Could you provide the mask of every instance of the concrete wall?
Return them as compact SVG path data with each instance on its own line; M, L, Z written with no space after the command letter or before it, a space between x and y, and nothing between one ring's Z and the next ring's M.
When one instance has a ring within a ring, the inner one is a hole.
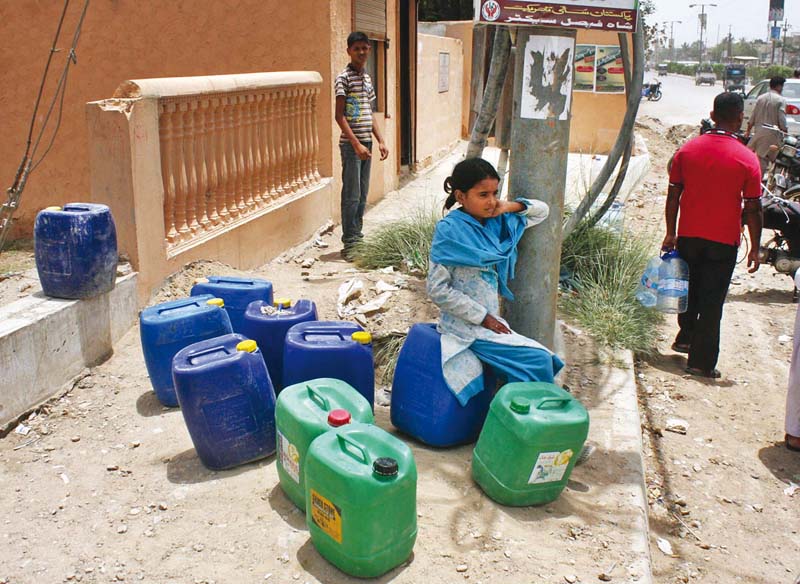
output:
M347 62L345 39L351 28L352 0L294 0L291 4L274 0L217 0L213 2L184 2L97 0L90 3L77 52L78 65L71 68L60 130L51 152L27 183L13 236L30 235L36 212L46 206L89 199L89 157L88 134L84 110L86 103L111 97L117 86L126 79L295 70L317 71L324 77L318 111L322 175L336 177L330 200L321 202L327 213L338 209L339 154L336 145L339 133L333 121L333 79ZM0 3L0 33L3 39L0 132L0 177L9 187L23 153L31 113L63 3L40 0L18 0ZM372 196L377 198L397 186L397 164L392 159L375 165ZM65 47L70 42L82 3L72 3L58 46ZM65 51L55 55L45 94L45 106L64 64ZM394 40L396 0L388 0L389 36ZM393 87L396 80L395 51L389 51L388 83ZM396 116L386 123L387 143L393 144ZM393 92L389 92L390 112L394 112Z
M418 69L416 150L417 164L423 168L449 152L462 135L462 121L463 71L464 63L462 42L458 39L418 34L418 44L417 65ZM439 93L439 53L449 53L449 90Z
M136 321L138 310L136 299L136 274L131 274L117 279L115 288L108 293L86 300L65 300L46 297L41 292L0 307L0 369L3 373L0 379L0 430L18 417L57 393L86 367L92 367L107 359L112 353L114 345Z
M610 94L583 92L573 92L572 115L570 138L570 151L590 154L608 154L613 146L626 111L626 97L624 93ZM619 45L617 33L578 30L576 44ZM629 47L633 45L629 34Z

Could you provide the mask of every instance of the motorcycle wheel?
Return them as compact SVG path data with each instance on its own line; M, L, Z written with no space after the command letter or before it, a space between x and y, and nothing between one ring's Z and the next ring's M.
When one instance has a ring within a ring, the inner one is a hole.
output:
M800 184L796 184L798 185L794 185L787 189L783 195L783 197L789 200L796 201L800 201Z
M651 97L652 101L659 101L662 97L663 96L661 90L657 90L655 93L651 94Z

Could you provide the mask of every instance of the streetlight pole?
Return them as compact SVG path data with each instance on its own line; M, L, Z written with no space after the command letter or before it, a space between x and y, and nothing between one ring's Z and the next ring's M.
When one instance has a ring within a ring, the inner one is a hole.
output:
M700 63L703 63L704 50L703 37L706 27L707 22L707 18L705 10L706 6L717 7L717 4L713 3L697 3L695 4L690 4L688 8L693 8L698 6L701 7L701 11L699 15L700 25Z
M674 35L674 23L682 24L682 21L678 20L672 20L665 23L670 25L670 61L675 61Z

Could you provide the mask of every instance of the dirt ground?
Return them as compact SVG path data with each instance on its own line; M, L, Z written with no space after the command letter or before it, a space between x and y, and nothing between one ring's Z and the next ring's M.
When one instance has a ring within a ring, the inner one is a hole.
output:
M182 584L244 582L356 582L325 563L310 543L303 516L280 491L273 457L225 472L207 471L196 457L179 410L162 408L150 390L135 326L116 347L113 357L23 422L28 434L11 433L0 441L0 515L3 527L0 548L0 584L133 581ZM683 376L684 357L668 350L676 327L672 320L665 322L657 353L639 358L636 368L645 445L653 574L656 584L683 582L791 584L800 572L800 491L792 497L784 492L791 480L800 484L800 457L783 449L783 412L795 306L790 303L791 281L767 266L752 277L738 267L724 317L720 382L703 382ZM638 582L643 575L632 559L631 527L636 511L621 495L620 484L632 469L629 459L605 446L614 413L604 402L616 369L613 361L601 359L588 336L568 327L565 334L568 367L562 381L591 409L593 422L590 437L601 447L589 463L576 469L569 486L558 501L542 508L509 509L495 504L483 495L469 477L470 446L439 451L411 442L419 471L418 496L419 534L412 558L378 582L466 581L491 583ZM381 314L369 318L366 326L378 336L435 317L435 310L425 298L423 281L414 276L358 271L338 258L337 232L320 237L325 246L300 246L255 273L273 281L277 295L316 300L322 318L336 318L335 301L340 284L353 277L365 281L364 301L375 296L377 280L399 286ZM639 127L650 148L654 167L644 186L626 202L626 227L653 238L654 254L662 236L661 216L666 188L664 165L679 141L693 130L685 126L670 131L655 120L643 119ZM219 264L198 262L169 282L155 300L162 301L186 294L196 277L236 271ZM376 422L391 432L388 406L377 405ZM669 418L682 418L687 426L685 435L666 430ZM10 299L23 292L7 280L0 285ZM379 388L378 404L387 403L387 388ZM316 259L309 268L300 267L309 258Z
M637 372L645 445L654 581L659 584L680 582L790 584L800 575L800 491L792 497L783 492L791 482L800 483L800 456L783 448L783 423L788 365L792 348L793 323L797 307L791 303L792 282L788 276L777 274L771 266L763 266L755 275L748 275L743 261L737 266L722 320L721 381L705 382L684 375L685 357L669 350L678 328L674 317L666 320L656 354L639 358ZM647 140L654 166L640 194L627 201L627 228L653 238L654 253L663 238L663 210L667 184L666 163L676 147L694 129L685 125L667 129L656 120L643 119L638 129ZM666 430L671 417L689 422L685 435ZM658 548L659 537L670 542L674 556L669 556ZM772 235L766 230L762 242ZM743 247L738 258L747 255Z
M302 513L284 496L278 484L274 457L225 472L210 472L198 461L179 410L162 408L150 389L135 326L116 347L113 357L23 422L28 434L9 433L0 443L0 511L3 527L0 548L0 584L135 581L162 583L295 582L356 582L322 560L310 542ZM472 448L430 449L410 440L418 468L418 538L411 560L376 581L383 582L594 582L601 575L619 582L638 582L645 575L633 528L641 518L641 510L623 502L623 490L636 486L637 468L626 452L612 451L608 437L614 411L605 396L615 390L613 364L601 364L591 340L578 330L566 330L568 366L562 381L591 409L593 422L590 438L600 445L599 454L575 471L568 487L556 503L536 508L504 508L490 501L472 481L469 472ZM311 244L292 250L253 274L272 280L277 295L316 300L322 318L335 319L337 290L347 279L358 278L365 283L364 301L374 297L377 280L399 287L380 314L368 317L367 328L377 336L436 318L436 310L425 297L423 279L406 274L360 271L339 259L338 232L322 235L322 246ZM154 300L160 302L187 294L195 279L210 274L236 274L237 270L215 263L197 263L171 279ZM387 387L377 389L376 421L391 432ZM407 192L367 219L373 226L409 203ZM427 181L440 186L442 177L433 174L414 187L423 194Z

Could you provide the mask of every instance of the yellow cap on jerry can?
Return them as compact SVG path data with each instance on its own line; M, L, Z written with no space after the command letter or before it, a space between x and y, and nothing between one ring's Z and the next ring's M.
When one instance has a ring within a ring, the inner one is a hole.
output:
M224 300L221 298L213 298L207 301L207 305L212 305L220 307L224 307Z
M252 340L244 340L240 342L236 345L237 351L241 351L250 353L254 352L258 349L256 341Z
M291 299L287 298L278 298L273 300L273 306L276 308L290 308L291 306Z
M364 331L359 331L352 333L351 338L355 342L366 345L372 343L372 336L370 332Z

